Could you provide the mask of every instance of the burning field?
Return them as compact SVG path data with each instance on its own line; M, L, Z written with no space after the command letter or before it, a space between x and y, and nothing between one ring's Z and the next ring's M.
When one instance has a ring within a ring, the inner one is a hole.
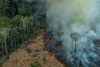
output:
M100 67L100 1L98 0L44 0L44 1L46 4L46 18L48 26L46 31L49 33L47 34L53 37L50 38L49 36L50 41L47 43L47 47L48 47L50 51L54 52L57 58L67 66L65 67ZM50 34L49 32L51 32L51 35Z

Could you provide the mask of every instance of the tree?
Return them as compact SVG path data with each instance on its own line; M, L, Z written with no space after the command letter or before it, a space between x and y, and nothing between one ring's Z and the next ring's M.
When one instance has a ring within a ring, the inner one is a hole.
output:
M71 33L70 37L74 40L72 41L75 41L75 46L74 53L75 61L74 61L76 65L77 56L76 58L76 41L78 40L79 36L80 35L76 32L77 33Z
M12 28L15 27L23 26L22 25L22 23L20 18L22 17L19 15L14 16L12 19L11 19L9 23L11 24Z
M2 35L0 33L0 55L1 57L4 53L4 48Z
M79 36L80 35L76 32L77 33L71 33L70 37L74 40L72 41L75 41L75 54L76 52L76 41L78 40Z
M7 0L0 0L0 17L6 14L6 10L8 9L9 1Z
M18 6L16 0L0 0L0 17L5 16L10 17L10 18L16 15L17 13L18 15Z
M6 10L5 16L9 17L10 18L11 18L18 14L18 6L16 0L9 0L7 7L8 7Z
M7 44L7 37L9 29L10 28L2 28L2 30L1 34L3 38L3 41L5 45L5 49L6 57L7 61L9 58L9 56Z
M26 14L26 9L25 5L22 5L22 6L18 8L18 13L23 16L27 15Z
M4 28L10 28L11 27L10 23L10 19L8 17L4 16L3 15L0 19L0 28L6 27Z

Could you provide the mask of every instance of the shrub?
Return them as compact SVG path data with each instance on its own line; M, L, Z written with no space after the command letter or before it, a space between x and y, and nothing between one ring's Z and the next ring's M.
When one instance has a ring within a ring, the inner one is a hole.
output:
M32 67L41 67L41 64L36 60L35 60L29 65Z
M3 62L0 62L0 67L3 65Z
M43 57L43 61L46 62L46 57Z

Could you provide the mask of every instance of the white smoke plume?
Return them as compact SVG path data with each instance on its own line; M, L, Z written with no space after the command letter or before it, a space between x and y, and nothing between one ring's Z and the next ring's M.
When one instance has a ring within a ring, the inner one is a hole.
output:
M95 44L94 43L95 40L99 40L100 38L100 9L99 11L100 7L99 8L100 4L100 1L98 0L44 0L46 4L47 14L46 13L48 27L47 30L48 31L52 31L53 37L54 38L58 41L62 41L63 49L66 50L66 59L71 62L72 66L75 67L99 67L98 64L99 61L100 63L100 59L98 59L100 55L99 48L100 43L98 46ZM75 33L77 32L78 34L78 40L76 42L76 47L75 49L75 45L73 39L71 37L71 33ZM82 66L79 65L81 64ZM76 53L75 50L76 49Z

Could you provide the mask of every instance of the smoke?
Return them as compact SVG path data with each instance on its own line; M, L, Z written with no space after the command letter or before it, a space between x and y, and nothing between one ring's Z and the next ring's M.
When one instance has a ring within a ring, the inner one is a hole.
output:
M32 2L37 0L27 0L25 1Z
M65 53L67 61L74 67L99 67L100 65L100 59L98 59L100 55L100 51L99 46L100 48L100 43L98 43L100 38L99 39L100 35L100 11L99 13L100 5L100 1L98 0L44 0L46 4L47 13L46 13L48 28L47 26L47 31L51 31L53 35L53 37L57 42L62 41L62 50L63 48L66 52ZM73 36L74 37L78 39L76 40L74 39ZM71 38L71 33L72 35L73 37L72 36ZM76 33L76 37L75 35ZM67 62L66 63L67 65Z

